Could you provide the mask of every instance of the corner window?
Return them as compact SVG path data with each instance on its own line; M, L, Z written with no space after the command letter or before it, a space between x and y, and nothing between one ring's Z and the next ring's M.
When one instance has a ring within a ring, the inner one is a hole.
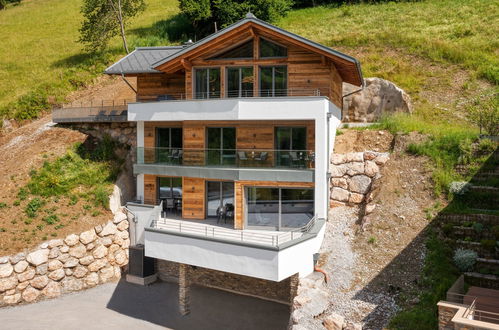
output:
M199 99L203 99L220 98L220 68L203 68L199 69L195 69L195 79L194 98Z
M266 39L262 38L260 38L260 45L259 43L260 55L259 53L260 58L269 58L282 57L286 57L288 56L287 52L287 48L272 42Z

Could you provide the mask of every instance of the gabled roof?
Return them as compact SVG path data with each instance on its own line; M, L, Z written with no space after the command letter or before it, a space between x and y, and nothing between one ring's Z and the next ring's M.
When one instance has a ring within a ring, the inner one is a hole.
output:
M151 73L159 73L160 71L154 69L153 64L156 62L182 50L185 47L179 46L168 46L164 47L139 47L126 56L121 59L117 62L106 69L103 73L110 74L128 74Z
M171 63L175 63L179 61L204 45L206 45L218 38L226 37L236 33L238 29L252 28L254 27L277 35L300 46L305 47L322 55L331 59L345 82L359 86L363 85L363 79L359 61L355 58L305 38L280 28L256 18L253 14L248 13L245 18L198 41L189 45L169 47L151 47L139 48L105 70L105 73L112 74L119 74L156 73L160 72Z

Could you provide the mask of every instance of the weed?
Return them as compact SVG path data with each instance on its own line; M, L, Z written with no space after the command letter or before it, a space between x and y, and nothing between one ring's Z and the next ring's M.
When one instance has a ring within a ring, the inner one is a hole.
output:
M63 224L59 224L54 227L56 230L62 229L64 226Z
M45 226L42 224L40 224L36 226L39 231L42 231L43 230Z
M44 220L47 224L52 225L59 221L60 220L58 216L54 214L48 216L43 218L43 222Z
M482 239L480 242L481 246L487 250L491 251L492 253L495 249L496 245L496 241L491 239Z
M77 204L79 199L77 195L70 195L70 200L68 204L71 206Z
M91 215L92 217L96 217L100 215L102 213L99 211L96 210L92 211Z
M368 239L367 243L368 241L368 244L374 244L376 242L376 238L373 236L372 236Z
M17 196L21 201L26 200L26 199L28 196L28 191L24 188L20 188Z
M0 227L0 232L6 232L6 229L4 227Z
M4 202L0 202L0 209L7 207L7 204Z
M21 202L18 198L17 201L16 199L13 203L14 206L19 206Z
M49 236L45 235L43 237L42 235L42 240L45 241L49 238L47 237Z
M83 209L85 210L89 210L93 207L92 206L88 204L84 204L86 205L83 205Z
M25 213L31 218L35 218L37 215L38 210L46 203L39 198L34 198L28 203L25 209Z
M17 220L13 219L12 221L11 219L11 224L17 224Z
M57 237L57 233L53 232L51 234L52 237Z

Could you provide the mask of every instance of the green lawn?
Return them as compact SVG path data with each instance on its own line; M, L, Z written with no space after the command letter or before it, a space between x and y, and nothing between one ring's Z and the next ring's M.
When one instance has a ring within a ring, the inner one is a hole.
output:
M0 109L22 96L32 92L54 96L56 100L62 99L68 91L73 90L89 82L104 69L106 64L123 54L119 38L111 41L112 49L104 58L92 59L83 53L81 44L77 42L79 34L78 30L82 20L82 16L79 11L82 2L73 0L28 0L19 5L0 12L0 91ZM138 31L149 28L155 22L175 14L178 10L176 1L170 0L145 0L148 6L145 12L133 20L130 28ZM137 37L132 34L130 37L132 45ZM11 113L13 109L3 109Z

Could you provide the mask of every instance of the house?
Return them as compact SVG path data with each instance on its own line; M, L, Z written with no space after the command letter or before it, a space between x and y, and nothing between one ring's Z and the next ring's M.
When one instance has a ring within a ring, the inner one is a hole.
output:
M105 70L105 74L137 78L136 101L127 105L126 121L136 123L136 160L133 167L138 202L128 207L137 216L131 226L136 243L144 243L146 257L265 280L279 282L296 274L304 277L314 271L314 258L321 245L328 213L328 166L337 128L341 120L342 84L347 83L362 87L363 79L359 62L354 58L269 24L249 14L245 18L197 42L189 42L181 46L138 48ZM67 118L66 122L79 121Z

